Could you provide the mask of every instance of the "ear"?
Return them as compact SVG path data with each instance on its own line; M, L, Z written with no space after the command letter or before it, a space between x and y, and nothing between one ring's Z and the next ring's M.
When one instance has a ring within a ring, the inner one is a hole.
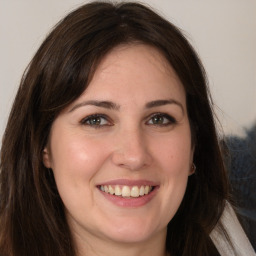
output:
M195 173L196 169L196 167L193 161L194 155L195 147L193 144L192 146L190 160L190 165L189 176L190 176Z
M190 176L196 172L196 167L194 163L193 162L190 168L189 175Z
M51 168L50 153L48 148L46 146L43 151L43 163L46 168Z

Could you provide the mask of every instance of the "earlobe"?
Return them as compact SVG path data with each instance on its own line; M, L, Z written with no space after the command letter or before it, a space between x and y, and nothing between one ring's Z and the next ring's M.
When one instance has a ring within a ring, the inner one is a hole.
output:
M190 177L191 175L196 173L196 167L194 163L192 163L189 174Z
M46 148L44 148L43 153L43 163L46 168L51 168L50 154L48 149Z
M191 152L191 157L190 161L192 162L190 162L191 166L190 164L189 176L190 176L196 173L196 167L193 161L195 148L195 145L192 145L192 150L191 148L192 154Z

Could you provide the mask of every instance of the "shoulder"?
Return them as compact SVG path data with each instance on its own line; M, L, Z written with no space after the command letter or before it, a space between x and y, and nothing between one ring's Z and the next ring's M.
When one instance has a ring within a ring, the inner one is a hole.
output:
M233 209L229 203L227 203L225 209L221 218L219 222L214 229L210 235L213 242L221 255L226 256L256 256L256 254L253 249L243 229L239 222ZM227 233L225 235L219 228L221 224L224 227ZM229 242L228 237L230 239L231 245Z

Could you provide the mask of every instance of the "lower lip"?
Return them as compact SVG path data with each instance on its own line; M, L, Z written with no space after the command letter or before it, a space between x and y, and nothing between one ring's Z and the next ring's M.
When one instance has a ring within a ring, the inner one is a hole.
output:
M122 207L132 207L130 208L140 207L145 205L151 201L156 194L158 189L158 187L155 187L153 191L146 195L134 198L133 197L127 198L122 197L109 194L100 190L99 190L104 197L116 205Z

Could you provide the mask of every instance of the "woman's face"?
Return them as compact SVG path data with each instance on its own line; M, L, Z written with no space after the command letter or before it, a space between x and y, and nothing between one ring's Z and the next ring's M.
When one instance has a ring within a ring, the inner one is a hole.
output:
M46 167L52 168L59 193L64 203L67 218L72 231L76 237L87 240L95 238L118 242L144 242L156 238L165 239L168 223L174 216L183 198L191 168L193 157L193 147L191 143L191 135L186 106L186 98L184 88L174 71L161 54L155 49L149 46L140 45L120 46L111 51L100 63L92 80L84 93L57 117L52 126L48 144L44 151L44 163Z

